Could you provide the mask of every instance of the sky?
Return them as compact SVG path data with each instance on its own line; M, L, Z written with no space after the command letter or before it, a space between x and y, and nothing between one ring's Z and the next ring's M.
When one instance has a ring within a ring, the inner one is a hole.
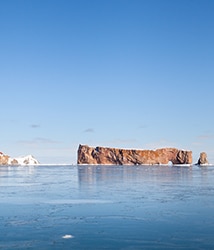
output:
M1 128L0 151L13 157L31 154L42 163L76 163L78 144L120 148L155 149L163 147L173 147L193 151L193 163L198 160L200 152L206 151L209 162L214 163L214 50L214 0L64 0L0 0L0 58Z

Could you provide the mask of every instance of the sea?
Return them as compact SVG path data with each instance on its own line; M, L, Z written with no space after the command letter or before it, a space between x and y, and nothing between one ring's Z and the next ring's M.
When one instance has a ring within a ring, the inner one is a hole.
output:
M34 166L0 166L0 249L115 249L189 249L214 249L214 165L200 167L195 165L189 166L130 166L54 165L36 165Z

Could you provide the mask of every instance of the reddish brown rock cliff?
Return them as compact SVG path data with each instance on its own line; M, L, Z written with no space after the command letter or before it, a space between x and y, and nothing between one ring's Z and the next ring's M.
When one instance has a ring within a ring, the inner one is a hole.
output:
M153 164L168 164L169 160L174 164L192 164L192 152L190 151L179 150L175 148L165 148L154 150L135 150L121 149L101 147L90 147L86 145L79 145L78 151L77 162L79 164L99 164L112 165L110 164L117 165L130 165Z
M0 154L0 165L7 165L8 163L8 161L10 157L8 155L4 155L1 151Z
M204 165L209 164L209 163L207 159L207 154L205 152L201 152L203 153L200 153L200 157L197 164L200 165Z

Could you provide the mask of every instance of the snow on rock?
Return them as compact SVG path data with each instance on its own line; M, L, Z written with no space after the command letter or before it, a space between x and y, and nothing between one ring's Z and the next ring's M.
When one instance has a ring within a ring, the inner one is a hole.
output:
M14 158L10 158L8 164L17 165L15 164L20 165L34 165L39 164L38 160L37 160L31 155L26 155L28 156Z
M39 164L38 160L37 160L31 155L29 155L22 157L13 158L8 155L6 155L1 152L0 153L0 165L34 165Z

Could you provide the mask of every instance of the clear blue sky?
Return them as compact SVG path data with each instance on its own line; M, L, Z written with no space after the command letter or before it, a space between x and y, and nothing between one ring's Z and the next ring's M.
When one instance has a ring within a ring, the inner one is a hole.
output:
M41 163L75 163L78 145L83 144L127 148L152 149L163 147L176 147L193 151L193 160L197 161L200 151L206 151L210 162L214 163L214 40L214 0L66 0L0 0L0 82L1 104L1 151L14 157L22 155L33 154Z

